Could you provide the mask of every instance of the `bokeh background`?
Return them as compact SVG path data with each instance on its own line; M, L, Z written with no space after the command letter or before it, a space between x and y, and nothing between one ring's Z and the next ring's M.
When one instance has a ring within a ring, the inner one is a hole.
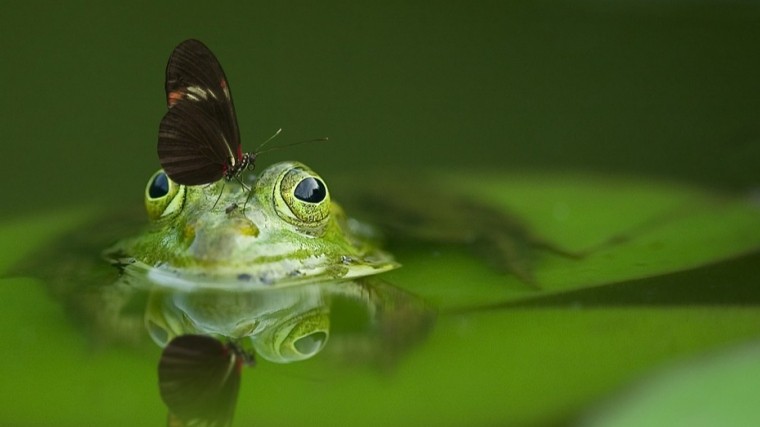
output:
M709 0L352 2L331 0L318 2L275 1L265 2L58 2L4 1L0 12L0 224L3 228L0 267L5 268L72 216L70 206L132 207L139 213L146 181L159 166L156 150L158 124L165 111L164 70L172 49L185 38L199 38L215 52L226 72L233 93L245 150L253 150L281 127L280 145L327 136L330 142L305 144L265 153L258 166L293 158L309 165L331 184L334 176L408 173L424 167L467 174L472 171L526 171L525 176L582 176L624 182L628 177L668 189L671 182L741 196L760 188L760 1ZM412 425L566 425L582 419L587 409L679 357L705 354L738 343L755 343L715 365L739 366L725 382L687 383L683 390L705 391L706 401L690 401L696 417L713 408L715 418L737 426L727 416L760 418L754 400L760 380L758 365L758 253L723 263L497 310L439 318L430 340L387 377L370 370L323 372L308 363L283 366L261 363L247 377L240 400L238 424L285 425L289 423ZM88 424L126 425L163 423L166 412L154 383L159 349L151 345L147 358L117 349L94 348L40 281L24 277L2 280L0 333L6 346L0 353L0 419L11 425L77 425ZM389 274L422 282L470 280L463 296L476 286L500 285L504 278L458 251L443 252L443 259L465 260L438 270L407 268ZM628 424L603 423L597 425L654 425L640 416L660 413L642 407ZM683 407L646 389L643 393L670 409ZM416 246L394 254L419 255ZM704 230L695 227L686 234L699 236Z
M131 198L139 202L145 180L158 166L156 144L158 123L165 110L163 84L165 64L173 47L185 38L200 38L218 55L232 87L245 149L252 150L281 127L280 144L329 135L330 143L304 145L267 154L261 164L287 159L302 160L326 177L338 172L361 173L371 167L389 170L420 167L572 170L576 169L670 178L741 191L758 185L760 152L760 65L760 3L745 1L585 1L461 2L343 2L5 2L0 17L0 109L2 214L11 215L63 204Z

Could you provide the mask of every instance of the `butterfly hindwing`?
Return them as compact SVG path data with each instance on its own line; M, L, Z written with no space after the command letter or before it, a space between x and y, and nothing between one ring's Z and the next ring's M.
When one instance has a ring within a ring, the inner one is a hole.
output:
M184 185L198 185L214 182L222 178L228 168L227 164L230 154L226 144L217 140L221 138L220 130L216 121L207 113L208 106L195 102L182 101L178 103L167 112L161 122L159 129L158 155L162 167L172 180Z

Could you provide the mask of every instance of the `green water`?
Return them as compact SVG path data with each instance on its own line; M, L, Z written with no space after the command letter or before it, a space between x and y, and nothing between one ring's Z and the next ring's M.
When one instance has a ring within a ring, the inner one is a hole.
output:
M628 176L672 182L740 197L758 186L760 153L759 6L749 2L616 2L583 1L413 5L397 2L368 5L345 2L230 5L192 4L8 4L0 17L0 47L3 54L0 106L3 247L0 262L4 270L58 229L70 206L109 206L139 209L145 181L158 166L155 148L158 123L164 111L163 72L171 48L187 37L201 38L221 59L234 94L244 148L252 149L282 126L284 142L330 136L329 143L307 144L266 155L261 165L293 157L311 166L327 180L340 175L360 180L368 168L407 173L426 165L461 175L472 171L594 174L600 182ZM471 309L441 312L430 335L389 367L333 362L324 357L286 366L263 362L244 372L235 425L359 424L364 425L570 425L581 421L633 385L673 364L715 355L760 338L758 252L736 253L649 278L638 275L613 286L582 288L530 301L517 298L528 291L455 247L402 246L393 248L406 267L387 276L388 280L418 291L444 308L462 308L455 301L471 301ZM20 278L0 280L3 350L0 362L0 425L163 425L167 416L155 383L159 348L97 342L50 293L44 281ZM548 228L551 240L571 239L566 230ZM715 395L752 395L728 386ZM420 268L441 259L446 268ZM758 412L733 410L755 421ZM758 378L756 365L742 377Z

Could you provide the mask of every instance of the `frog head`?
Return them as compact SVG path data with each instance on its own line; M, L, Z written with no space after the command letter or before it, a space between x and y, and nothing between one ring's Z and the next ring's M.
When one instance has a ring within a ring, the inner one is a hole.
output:
M221 181L205 186L185 186L174 183L161 169L152 175L145 189L145 204L151 226L143 235L120 242L112 253L119 253L122 259L126 256L130 263L138 262L162 275L190 286L199 281L230 284L271 285L286 285L300 282L360 277L379 273L397 267L391 256L376 247L371 229L365 225L346 217L341 207L333 201L329 190L323 179L305 165L295 162L283 162L268 167L257 176L250 175L245 182Z

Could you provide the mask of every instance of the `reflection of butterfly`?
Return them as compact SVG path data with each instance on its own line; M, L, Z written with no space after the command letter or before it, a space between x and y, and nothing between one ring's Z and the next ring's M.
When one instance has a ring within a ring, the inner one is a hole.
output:
M239 387L242 367L253 363L253 356L231 343L225 344L211 337L202 335L183 335L173 339L162 352L158 370L159 386L161 397L169 410L169 426L230 426L234 414Z
M236 116L228 83L220 64L212 52L201 41L190 39L179 44L172 53L167 64L165 87L169 109L159 125L158 154L162 168L173 181L185 185L196 185L212 183L224 178L229 180L237 176L255 161L256 153L242 153Z

